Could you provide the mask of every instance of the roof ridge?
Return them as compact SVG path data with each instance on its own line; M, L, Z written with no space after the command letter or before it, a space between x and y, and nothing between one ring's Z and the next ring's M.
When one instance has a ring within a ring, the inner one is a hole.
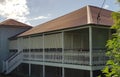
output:
M87 5L87 23L89 24L94 23L93 20L90 7L94 7L90 5Z

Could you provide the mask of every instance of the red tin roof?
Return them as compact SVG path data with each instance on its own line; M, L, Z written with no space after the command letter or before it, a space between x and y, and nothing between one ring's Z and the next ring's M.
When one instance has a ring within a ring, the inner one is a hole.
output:
M39 25L27 31L20 35L18 36L24 36L33 34L45 32L57 30L69 28L76 27L89 24L97 24L106 26L110 26L114 23L113 22L111 15L112 11L106 10L107 9L102 9L100 16L100 20L98 24L97 21L97 17L99 12L101 8L93 6L86 6L80 9L65 15L55 19Z

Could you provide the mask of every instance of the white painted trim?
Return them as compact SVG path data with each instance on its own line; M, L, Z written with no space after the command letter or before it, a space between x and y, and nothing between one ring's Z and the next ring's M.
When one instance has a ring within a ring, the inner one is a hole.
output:
M31 76L31 64L29 62L29 76Z
M62 39L61 37L62 41L62 64L64 64L64 32L62 32Z
M43 77L45 77L45 62L44 64L45 60L45 46L44 41L45 43L44 33L43 35Z
M104 68L104 66L103 65L99 66L92 66L92 69L91 66L79 65L67 64L55 63L45 62L45 65L50 66L59 67L70 68L77 69L90 70L100 70ZM24 61L21 63L23 63L30 64L28 63L35 65L33 64L38 65L43 65L44 63L43 62L33 61Z
M41 35L45 34L43 35L55 33L60 33L64 31L64 32L67 31L79 30L80 29L89 28L89 25L84 25L86 26L80 26L75 28L71 28L62 30L53 31L49 32L40 33L37 35L33 34L34 35L37 37L39 35ZM28 35L31 36L32 38L32 35Z
M92 56L92 28L93 27L89 26L89 48L90 56L89 54L90 58L89 56L90 60L90 64L89 64L91 68L90 73L90 77L93 77L92 68L92 59L93 61Z
M89 46L90 58L90 66L92 66L92 28L93 27L89 26Z
M29 41L28 40L29 48L29 61L30 59L30 54L32 53L30 51L31 47L30 49L31 46L30 35L28 39Z
M94 71L90 70L90 77L93 77L93 72Z
M62 41L62 64L64 64L64 31L62 31L62 39L61 37ZM64 67L62 67L62 77L64 77Z
M28 39L29 41L28 40L29 44L28 42L29 46L29 61L30 59L30 54L31 52L30 51L31 47L30 49L31 46L30 35ZM31 64L29 62L29 76L31 76Z
M110 29L110 27L108 26L103 26L97 25L99 26L92 25L94 26L90 25L94 28L101 28L106 29Z
M32 61L23 61L23 63L29 63L34 64L41 65L45 64L43 65L47 66L60 67L69 68L76 69L87 70L91 70L91 66L81 65L77 65L69 64L55 63L50 62L52 63L49 62L46 62L42 63L44 62Z

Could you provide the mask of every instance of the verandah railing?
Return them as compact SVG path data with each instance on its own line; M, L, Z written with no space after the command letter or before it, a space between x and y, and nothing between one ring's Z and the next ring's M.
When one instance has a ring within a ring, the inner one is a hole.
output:
M20 64L21 64L22 60L23 60L23 56L22 51L18 51L20 52L15 52L14 54L10 56L5 60L3 62L3 68L2 72L5 72L3 73L8 74L12 71Z
M53 62L62 63L62 61L67 64L74 64L85 65L89 65L90 59L90 54L89 49L64 49L64 52L61 51L63 50L59 48L49 49L48 48L44 50L45 51L44 54L44 59L45 57L44 61L49 62ZM97 49L93 49L92 54L92 64L95 65L103 65L105 64L107 59L109 58L107 56L106 58L105 52L106 50L102 48L95 48ZM24 61L28 60L43 61L43 51L42 49L32 49L30 50L24 50L23 55L23 57Z

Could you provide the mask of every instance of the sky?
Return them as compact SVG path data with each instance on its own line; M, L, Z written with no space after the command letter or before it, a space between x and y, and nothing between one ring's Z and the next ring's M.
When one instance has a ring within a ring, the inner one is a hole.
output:
M71 12L79 9L87 5L91 5L101 7L104 0L0 0L0 22L1 22L7 19L14 19L21 22L28 24L32 26L36 26L38 25L46 22L61 16L67 14ZM116 0L106 0L104 5L103 8L114 11L119 11L120 9L117 3L116 4Z

